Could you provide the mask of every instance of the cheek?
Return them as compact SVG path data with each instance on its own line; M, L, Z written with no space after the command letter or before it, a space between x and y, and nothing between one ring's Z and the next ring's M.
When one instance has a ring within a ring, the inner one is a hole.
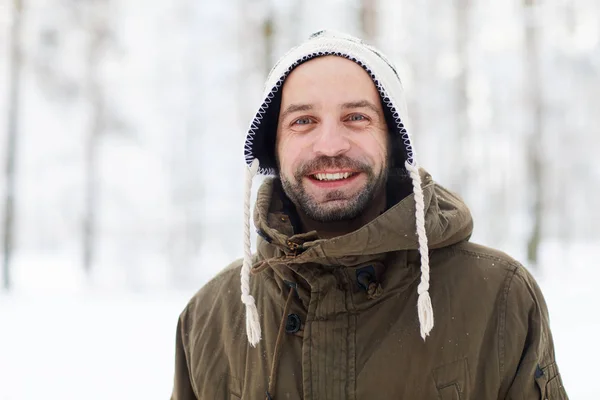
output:
M276 149L278 157L280 170L284 173L288 174L293 171L293 167L297 162L298 155L298 151L293 140L288 136L287 136L280 139L277 143Z
M387 133L382 133L379 132L375 133L370 133L362 138L361 143L357 146L362 149L375 164L381 165L385 164L387 157L388 148L387 137Z

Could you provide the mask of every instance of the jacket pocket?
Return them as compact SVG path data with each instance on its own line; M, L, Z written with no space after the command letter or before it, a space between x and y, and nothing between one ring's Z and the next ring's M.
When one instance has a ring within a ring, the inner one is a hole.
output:
M440 388L438 386L438 390L440 397L441 400L462 400L461 393L457 384L451 384L451 385Z
M465 400L469 399L469 372L467 359L463 358L454 362L435 368L433 372L433 376L440 400Z

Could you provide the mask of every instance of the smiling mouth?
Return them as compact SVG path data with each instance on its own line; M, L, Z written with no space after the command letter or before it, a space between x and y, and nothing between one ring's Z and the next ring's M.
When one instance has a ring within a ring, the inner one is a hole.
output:
M323 182L342 181L353 177L359 173L355 172L340 172L338 173L318 173L309 175L312 179Z

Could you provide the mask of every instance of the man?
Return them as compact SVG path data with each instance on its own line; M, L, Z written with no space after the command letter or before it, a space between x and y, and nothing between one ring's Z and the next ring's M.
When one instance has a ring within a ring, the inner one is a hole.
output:
M265 99L251 125L244 148L247 164L245 257L226 268L195 295L180 316L177 331L174 400L217 399L566 399L555 358L546 305L537 283L521 265L503 253L468 242L473 224L469 210L459 197L436 184L428 173L417 167L415 153L405 127L402 86L394 68L380 52L348 35L320 32L281 58L268 78ZM251 180L256 171L278 177L266 180L259 190L253 219L259 236L256 256L250 254L249 203Z

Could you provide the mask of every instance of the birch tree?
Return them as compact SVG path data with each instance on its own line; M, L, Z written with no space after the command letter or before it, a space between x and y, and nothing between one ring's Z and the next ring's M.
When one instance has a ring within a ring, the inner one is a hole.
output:
M542 148L543 134L543 104L541 80L539 30L537 25L536 12L537 0L523 0L525 47L524 45L525 74L528 87L527 98L527 107L531 117L530 130L527 145L527 160L530 180L531 200L530 209L532 225L527 244L528 261L533 265L537 264L540 243L542 239L543 231L542 221L544 209L543 160Z
M361 29L363 33L365 41L372 44L376 44L377 36L377 0L361 0L359 13L360 23Z
M265 11L264 18L262 22L262 28L264 55L264 72L266 78L274 62L274 47L275 25L275 13L274 6L271 0L265 0Z
M17 154L18 148L17 144L19 128L19 118L21 89L22 57L23 51L21 42L24 11L23 0L13 0L13 17L11 23L10 56L10 70L7 108L8 118L5 175L6 186L5 191L4 224L4 238L3 281L5 290L9 291L11 284L10 270L14 246L15 230L14 226L15 216L15 189Z
M468 110L469 104L468 90L469 72L469 37L470 25L469 21L470 17L470 0L455 0L455 48L458 66L458 71L455 81L455 93L454 100L455 108L454 112L456 139L456 155L458 156L455 161L456 171L458 175L457 184L457 189L459 193L466 195L471 179L471 169L474 168L467 163L470 158L468 153L469 149L470 129Z
M100 141L106 126L106 101L102 87L102 80L100 68L105 48L109 38L108 0L91 0L88 5L86 16L89 39L86 57L86 69L85 86L90 110L89 131L85 145L85 186L83 230L83 241L82 245L84 270L89 274L91 271L95 256L95 246L97 241L99 198L100 184L99 173Z

